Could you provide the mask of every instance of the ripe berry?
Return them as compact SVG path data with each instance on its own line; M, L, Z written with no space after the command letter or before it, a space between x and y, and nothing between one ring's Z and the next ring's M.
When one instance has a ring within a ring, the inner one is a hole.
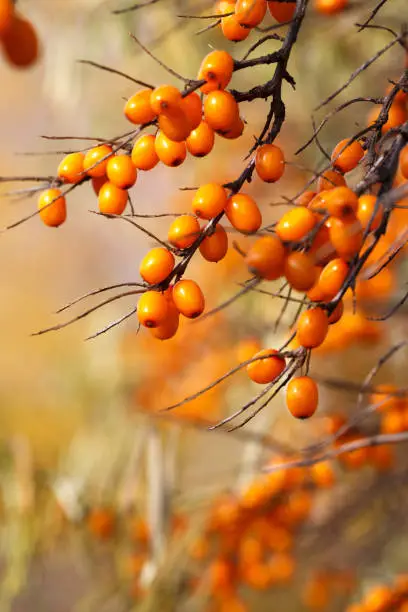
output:
M326 312L322 309L317 307L308 310L302 313L299 318L297 324L297 338L300 345L306 348L314 348L323 343L328 331L328 318Z
M262 236L256 240L249 250L245 258L246 264L251 272L267 280L274 280L282 276L284 270L285 256L285 249L280 239L275 236Z
M327 15L331 15L336 14L343 11L348 4L348 0L315 0L314 4L316 11L322 14Z
M20 68L26 68L34 64L37 60L40 52L38 39L36 31L31 22L25 19L19 15L15 14L10 24L3 33L1 42L6 57L13 66Z
M361 248L363 243L363 233L361 223L356 217L352 217L344 219L339 219L334 217L330 218L331 224L329 230L330 241L339 256L347 260L351 258L357 254Z
M63 223L66 219L66 201L64 196L62 196L61 191L58 189L51 188L46 190L41 193L38 202L39 215L44 224L51 227L57 227Z
M86 152L83 162L83 166L84 170L89 176L94 177L101 177L106 175L106 171L108 160L112 154L112 149L109 145L103 144L91 149Z
M239 231L246 234L250 234L255 232L260 228L262 221L262 215L256 203L250 195L239 193L230 197L225 208L226 215L232 226Z
M124 113L126 117L131 123L138 124L146 124L152 122L156 117L156 112L151 108L150 99L152 90L148 88L149 89L143 89L139 91L130 98L127 101L124 108Z
M319 177L317 183L319 191L330 190L337 186L346 186L346 182L343 176L339 172L332 170L327 170Z
M158 132L155 139L155 151L160 160L166 165L172 167L176 167L180 165L184 162L187 153L185 142L174 142L167 138L164 133Z
M261 23L266 13L267 8L267 4L266 0L237 0L235 7L235 14L240 25L250 28L255 27Z
M227 203L227 194L225 188L216 183L210 183L201 186L195 193L192 203L192 209L195 215L206 220L210 220L220 214L224 209Z
M281 178L285 169L285 161L283 153L281 149L275 145L271 144L267 144L259 147L256 154L255 161L255 168L258 175L263 181L270 183L275 182Z
M331 301L338 293L342 287L349 273L349 267L345 260L341 258L335 258L326 265L321 272L318 281L318 287L322 294L324 301Z
M134 185L137 179L137 171L129 155L115 155L108 160L106 171L106 174L109 181L116 186L122 189L128 189Z
M206 121L202 121L198 127L192 131L186 140L186 145L189 152L196 157L203 157L210 153L213 148L215 139L214 130L210 127Z
M181 314L188 318L196 318L201 315L205 307L205 301L204 296L200 288L195 281L182 279L175 284L173 288L173 300L176 307Z
M160 160L155 149L155 136L151 134L147 134L140 137L135 143L132 150L131 159L134 166L139 170L148 171L154 168Z
M292 20L296 9L296 2L282 2L271 0L273 1L268 1L268 8L270 13L275 19L279 23L283 23L288 22Z
M164 112L171 112L180 108L182 98L181 93L177 88L171 85L161 85L152 91L150 97L150 104L153 111L158 115Z
M318 387L314 380L308 376L300 376L292 379L288 384L286 392L286 403L289 410L295 418L305 419L311 417L316 411L318 404Z
M83 169L84 160L85 156L82 152L68 154L60 163L57 172L59 177L66 183L76 184L82 180L84 176Z
M179 326L180 314L175 306L173 300L171 292L169 297L165 293L168 304L168 311L166 319L163 323L154 328L150 328L151 335L157 339L163 340L167 340L175 336Z
M264 349L253 355L253 359L263 357L263 359L258 359L250 363L245 367L248 375L251 380L259 384L267 384L272 382L280 376L284 370L286 365L284 358L280 356L276 350L272 349Z
M383 214L383 208L381 204L376 205L377 198L373 195L366 194L361 196L358 200L357 217L364 231L370 224L370 231L377 230L381 223Z
M391 129L399 126L407 120L408 113L404 105L399 104L394 102L391 106L388 113L388 117L386 123L382 127L382 133L385 133ZM368 120L369 125L377 120L380 113L380 109L374 108L370 114Z
M108 181L99 189L98 202L100 212L104 214L108 214L121 215L125 210L128 200L128 192L120 188Z
M190 123L184 111L180 108L176 108L176 109L164 112L159 115L158 124L161 131L169 140L176 142L183 142L189 135L191 131Z
M312 230L316 223L317 219L314 213L309 209L301 207L296 207L283 214L275 227L275 231L282 241L289 242L298 242L308 234Z
M217 134L224 138L232 140L239 138L242 134L244 130L245 124L243 120L238 115L234 121L231 127L227 130L217 130Z
M284 263L284 274L291 287L297 291L308 291L315 283L319 274L319 268L315 265L312 257L308 253L296 252L294 251L288 255Z
M349 144L348 145L349 139L342 139L333 150L331 157L331 160L334 168L342 173L346 173L356 168L359 162L364 157L364 150L359 142L355 141Z
M333 311L330 315L328 319L330 325L337 323L341 318L343 314L344 310L344 304L342 300L340 300Z
M358 199L355 193L350 188L343 186L339 187L336 187L328 191L326 199L326 207L329 214L334 217L343 218L356 213L358 206Z
M246 39L249 35L251 30L240 25L236 15L234 14L229 16L221 18L221 26L222 32L225 38L233 42L238 42Z
M179 249L185 249L190 247L197 239L200 233L200 226L196 218L190 215L179 215L171 224L168 233L168 241L174 246Z
M206 94L219 89L225 89L229 83L233 73L234 61L230 54L225 51L220 51L216 50L209 53L203 60L198 73L198 80L206 80L207 82L201 87L201 91Z
M231 128L239 116L239 112L238 105L233 96L229 92L223 91L212 91L206 98L204 105L204 115L207 122L213 130L227 131Z
M173 270L175 263L175 259L172 253L167 249L163 247L158 247L150 250L142 260L139 271L142 278L148 283L153 285L160 283L166 279Z
M12 0L0 0L0 37L2 37L12 24L14 17L14 4Z
M217 223L214 233L204 238L199 247L200 252L204 259L210 262L218 262L224 258L228 250L228 237L224 227Z
M197 128L201 122L202 118L202 102L200 96L195 92L193 92L182 98L180 105L181 110L183 111L187 118L189 122L190 127L190 131Z
M163 293L151 290L149 290L142 294L137 305L137 313L140 324L149 328L154 328L164 324L168 316L169 308L168 301Z
M307 207L312 201L315 197L317 192L308 190L304 192L295 200L295 204L298 206L303 206Z
M94 177L91 179L91 183L94 191L98 197L101 187L107 182L107 178L105 174L104 176L98 177Z

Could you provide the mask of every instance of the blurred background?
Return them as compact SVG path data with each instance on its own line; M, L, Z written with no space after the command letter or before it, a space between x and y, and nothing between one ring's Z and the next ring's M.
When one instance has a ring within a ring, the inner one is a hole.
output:
M158 410L202 388L237 363L237 355L254 341L277 347L286 337L294 311L289 308L278 330L274 324L281 305L253 294L202 324L185 325L176 339L156 345L142 332L137 336L136 318L91 341L83 340L134 305L122 300L63 330L36 337L30 335L61 320L54 312L73 298L98 287L137 280L140 258L151 243L130 224L95 216L97 201L89 184L69 196L67 222L56 231L45 227L37 217L1 234L0 367L1 572L0 610L47 612L144 610L153 612L188 610L304 610L305 603L317 609L340 610L369 587L407 569L405 506L406 461L403 450L385 475L369 466L357 471L334 467L336 485L323 492L295 527L284 527L296 542L273 551L288 555L277 589L257 574L220 602L213 592L227 592L225 571L208 533L222 533L228 545L229 528L235 521L233 497L257 481L264 462L276 459L286 443L296 450L330 433L327 414L351 412L357 397L342 390L322 389L322 404L315 422L299 423L288 416L279 397L247 428L235 434L205 432L205 421L215 421L255 393L244 375L176 411L175 417L159 418ZM78 63L80 59L92 60L156 84L176 81L133 43L129 31L182 75L194 78L202 58L212 47L229 49L240 58L255 38L235 47L223 39L217 28L196 36L202 21L176 18L178 14L211 14L210 2L163 0L141 10L115 15L111 11L126 8L125 0L18 0L18 9L35 25L41 45L39 61L27 71L16 68L0 57L0 175L5 176L54 176L62 155L52 153L87 146L83 141L45 140L41 135L113 138L129 129L123 113L124 100L134 93L134 85L121 77ZM353 24L367 16L375 3L362 1L330 19L310 13L290 64L297 83L296 92L286 86L287 120L279 140L288 161L312 133L311 114L314 107L348 78L351 72L390 40L389 33L373 29L359 34ZM212 180L224 182L237 177L266 111L264 101L243 105L247 128L239 141L217 141L213 153L205 160L190 159L178 169L160 167L140 177L132 193L135 210L142 213L189 211L191 195L178 189ZM406 314L373 329L360 322L334 338L312 365L318 375L360 382L378 357L407 332ZM294 197L322 159L318 148L310 147L288 170L279 186L254 183L247 188L260 204L270 223L283 209L267 206L282 196ZM219 264L193 261L192 272L201 281L210 309L232 295L246 275L234 250ZM398 78L404 65L404 52L394 46L340 97L382 95L390 78ZM328 150L366 124L368 109L365 105L356 105L330 121L320 140ZM35 211L36 198L6 196L22 184L1 184L1 228ZM405 274L400 263L369 298L374 309L391 303ZM402 386L408 360L402 350L382 371L378 382ZM269 67L239 72L232 85L242 90L269 78ZM377 21L399 29L405 0L388 2ZM145 221L156 234L166 236L167 219ZM209 528L209 516L224 503L221 523ZM318 573L328 568L344 581L340 587ZM200 583L204 565L214 573ZM260 525L255 540L267 538ZM236 239L244 249L247 239Z

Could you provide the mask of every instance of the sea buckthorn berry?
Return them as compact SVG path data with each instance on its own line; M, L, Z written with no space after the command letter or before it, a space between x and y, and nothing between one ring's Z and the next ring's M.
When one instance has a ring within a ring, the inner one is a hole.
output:
M169 311L169 304L164 294L157 291L150 290L142 294L138 302L137 309L137 313L140 324L149 328L154 328L164 324L167 319Z
M382 612L388 608L392 607L393 599L393 594L391 590L388 586L384 585L379 585L371 589L365 596L363 601L364 603L364 612Z
M142 278L151 285L160 283L167 278L174 268L175 263L175 259L172 253L167 249L163 247L156 247L149 251L142 260L139 271Z
M181 110L183 111L187 118L189 122L190 126L190 131L198 127L202 120L202 102L200 96L196 92L192 92L186 96L182 98L180 105Z
M263 181L270 183L275 182L281 178L285 169L285 161L283 153L281 149L275 145L271 144L267 144L259 147L255 157L255 168L258 175Z
M154 168L160 160L155 149L155 136L151 134L147 134L140 137L134 144L131 155L131 159L134 166L139 170L148 171Z
M235 14L240 25L251 28L255 27L261 23L266 13L267 8L267 4L266 0L237 0L235 7Z
M302 376L291 379L287 386L286 395L286 403L289 410L294 417L304 419L311 417L315 412L318 406L318 388L316 382L308 376Z
M168 312L165 321L161 324L149 330L152 336L160 340L167 340L174 337L179 327L180 314L173 302L172 291L169 297L165 293L168 304Z
M162 85L152 91L150 97L150 104L153 111L158 115L164 112L170 112L180 108L182 99L181 91L172 85Z
M169 140L176 142L183 142L189 135L191 131L190 123L187 117L181 108L177 108L168 112L164 112L159 115L158 124L161 131Z
M227 194L225 188L216 183L209 183L199 187L194 196L192 203L192 207L194 214L203 219L209 220L220 214L224 209L227 203Z
M218 262L224 258L228 250L228 237L224 227L217 223L214 233L204 238L199 247L200 252L204 259L210 262Z
M386 122L381 129L382 133L385 133L391 129L397 127L406 121L408 114L404 106L400 104L394 102L391 106L388 113L388 117ZM377 121L380 113L381 109L374 108L369 115L368 120L368 124L370 125Z
M296 207L283 214L275 227L275 231L282 241L289 242L298 242L308 234L313 228L317 222L317 218L311 210L303 207Z
M217 130L217 134L224 138L232 140L239 138L242 134L245 128L245 124L241 117L238 116L231 127L227 131Z
M284 274L291 287L297 291L306 291L312 288L318 278L319 272L319 268L315 265L312 257L306 253L298 252L292 252L286 257L284 264Z
M319 192L321 191L333 189L335 187L346 186L346 182L342 174L334 170L326 170L318 179L317 184Z
M1 42L7 60L14 66L20 68L27 68L32 65L37 61L40 52L38 39L36 31L34 27L30 21L17 14L15 14L10 24L3 33Z
M235 5L236 0L218 0L215 7L215 14L222 16L230 13L234 13Z
M124 114L129 121L134 124L146 124L152 122L156 117L156 113L152 108L150 102L151 95L153 90L148 88L149 89L143 89L139 91L127 100L124 109Z
M377 197L373 195L366 194L361 196L358 200L357 217L360 222L363 229L365 230L370 224L370 231L377 230L381 223L383 212L383 208L380 203L376 206Z
M348 187L336 187L328 191L326 202L327 211L331 216L341 218L357 213L358 203L358 198L354 192Z
M303 192L297 199L296 197L295 204L298 206L308 206L311 201L313 200L316 195L316 193L317 192L308 190L308 191Z
M408 145L404 145L406 146L401 150L399 158L399 164L400 170L405 179L408 179Z
M316 264L323 265L328 262L335 252L330 242L329 232L329 228L325 225L321 225L315 234L310 247L308 250L309 255L313 257Z
M226 88L230 81L233 73L234 65L234 61L230 54L225 51L216 50L209 53L203 60L198 73L198 80L206 80L207 82L201 86L201 90L205 95L212 91Z
M297 338L301 346L308 348L314 348L323 343L328 331L328 317L326 313L323 309L316 307L303 312L300 316L297 323Z
M249 337L239 342L237 349L237 362L241 363L252 359L255 354L261 350L261 344L258 338L254 337Z
M286 254L285 249L280 239L276 236L262 236L256 240L249 250L245 258L246 264L251 272L267 280L274 280L283 275Z
M246 39L249 35L251 30L248 28L241 26L235 14L229 16L221 18L221 26L222 32L225 38L233 42L238 42Z
M162 132L158 132L155 138L155 151L160 160L166 165L172 167L176 167L180 165L184 162L187 152L185 142L175 142L166 137L166 135Z
M379 412L384 412L389 410L393 410L402 408L402 403L401 398L397 394L398 390L396 386L389 384L381 384L376 387L376 392L370 396L370 404L373 406L378 404L378 408L376 410Z
M98 197L101 188L108 180L105 174L104 176L98 177L93 177L91 180L92 186L95 193Z
M314 484L320 488L331 488L335 483L335 473L331 463L328 461L320 461L310 467L310 474Z
M86 152L83 162L84 171L91 177L101 177L106 175L106 171L108 160L112 155L112 148L108 145L104 144L91 149Z
M210 127L206 121L202 121L198 127L192 131L186 140L186 145L189 153L196 157L203 157L209 154L213 148L215 139L214 130Z
M2 37L7 30L8 30L11 25L14 18L14 2L11 0L0 0L0 36Z
M321 272L318 281L318 286L322 294L325 301L330 301L337 295L344 283L349 273L349 267L346 261L341 258L335 258L326 265Z
M81 181L84 176L83 169L83 165L85 156L82 152L78 152L69 154L60 162L57 173L60 178L66 183L75 184Z
M197 239L200 233L200 226L196 218L190 215L179 215L171 224L168 233L168 241L174 246L179 249L185 249L190 247Z
M231 128L239 117L239 112L238 105L233 96L229 92L217 90L209 93L204 102L204 117L207 122L214 130L226 132Z
M315 0L314 5L316 11L324 15L331 15L336 14L343 11L348 4L348 0Z
M342 300L340 300L333 311L329 316L328 320L330 325L337 323L341 318L343 314L344 310L344 304Z
M364 157L364 150L360 143L356 140L348 145L349 139L342 139L333 150L331 157L331 160L334 168L342 173L346 173L356 168L359 162Z
M113 535L115 528L115 516L113 510L106 507L92 508L87 517L87 527L92 535L102 540L107 540Z
M200 316L204 310L205 306L205 301L204 296L199 286L195 281L191 280L182 279L175 284L173 288L173 301L178 311L186 317L194 319Z
M109 181L116 186L122 189L128 189L134 185L137 179L137 171L129 155L115 155L108 160L106 171L106 174Z
M41 193L38 202L39 215L44 224L51 227L57 227L63 223L66 219L66 201L60 190L52 188L46 190Z
M104 214L108 214L121 215L125 210L128 200L128 192L120 188L108 181L99 189L98 202L100 212Z
M393 434L401 432L405 429L405 418L403 413L398 408L393 410L388 410L382 415L381 420L380 432L384 434Z
M286 365L285 359L279 355L278 351L271 349L264 349L253 355L253 358L260 358L250 363L245 367L248 375L251 380L259 384L267 384L277 379L284 370Z
M250 234L255 232L260 228L262 221L262 215L256 203L250 195L239 193L230 197L225 208L226 215L232 226L239 231L246 234Z
M296 9L296 2L281 2L273 0L268 2L268 8L270 13L275 19L278 23L282 23L287 22L292 20Z
M362 247L363 241L363 231L360 221L355 217L340 219L333 217L331 220L331 225L329 229L329 233L331 242L339 256L345 259L349 259L356 255Z

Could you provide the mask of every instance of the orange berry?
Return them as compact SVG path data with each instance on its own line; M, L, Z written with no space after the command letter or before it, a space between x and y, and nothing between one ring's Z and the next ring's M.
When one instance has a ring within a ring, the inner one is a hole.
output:
M342 300L340 300L333 311L329 316L328 320L330 325L337 323L341 318L343 314L344 310L344 305Z
M174 246L179 249L185 249L190 247L197 239L200 234L200 226L196 218L190 215L179 215L171 224L168 233L168 241Z
M291 379L287 385L286 396L286 403L289 410L294 417L304 419L311 417L316 411L318 404L318 388L316 382L308 376L302 376Z
M280 583L285 583L289 582L292 578L295 571L295 561L292 555L285 553L278 553L274 554L269 562L269 569L271 574L271 578L273 582Z
M313 212L306 208L300 207L296 207L283 214L274 229L283 242L298 242L310 232L316 224L317 218Z
M210 183L201 186L195 193L192 203L192 207L194 214L203 219L209 220L220 214L224 209L227 203L227 194L225 188L216 183Z
M128 192L120 188L108 181L103 184L99 191L98 200L99 209L101 213L106 214L121 215L125 210L128 200Z
M386 123L382 127L381 132L385 133L391 129L397 127L406 121L408 114L405 108L405 106L394 102L391 106L388 113L388 117ZM374 108L369 115L368 120L368 124L370 125L375 122L376 122L380 113L381 109Z
M153 111L158 115L164 112L171 112L181 107L182 96L180 90L171 85L161 85L152 91L150 97L150 104Z
M408 145L407 145L400 151L399 164L400 170L405 179L408 179Z
M396 386L389 384L381 384L376 387L377 392L372 394L370 397L370 405L378 405L377 411L382 412L390 410L395 410L401 408L401 398L396 395L397 390L398 390Z
M235 7L235 14L240 25L250 28L255 27L261 23L266 13L267 8L267 4L266 0L237 0Z
M348 187L343 186L341 187L336 187L328 191L326 202L326 207L329 214L334 217L343 218L356 213L358 206L358 199L355 193Z
M91 181L93 189L96 195L98 196L101 188L107 181L107 179L106 175L104 175L100 177L92 177Z
M186 317L193 319L199 317L205 309L205 298L199 286L195 281L182 279L175 284L173 288L173 301L178 311Z
M172 253L167 249L163 247L156 247L149 251L142 260L139 271L142 278L148 283L154 285L162 282L169 276L173 269L175 264L175 259Z
M228 237L226 231L220 224L217 224L214 233L204 238L199 247L200 252L204 259L210 262L218 262L224 258L228 250Z
M324 264L328 262L334 253L334 249L330 242L329 232L329 228L325 225L321 225L315 234L310 247L308 251L309 255L314 258L315 263L320 264Z
M234 61L231 55L225 51L216 50L209 53L203 60L198 73L198 80L206 80L207 82L201 86L201 91L206 94L219 89L225 89L229 83L233 73Z
M373 195L366 194L361 196L358 200L358 207L356 215L361 224L362 228L365 230L370 223L370 231L376 230L380 225L382 218L383 213L383 209L381 204L376 205L377 198ZM376 211L374 215L375 209Z
M393 434L398 433L405 430L405 421L404 414L398 409L394 409L385 411L382 415L381 420L380 432L383 434Z
M326 461L321 461L311 466L310 470L310 474L315 485L320 488L330 488L334 485L335 481L335 474L331 462L324 460Z
M253 381L259 384L267 384L277 379L284 370L286 365L285 359L279 355L277 350L272 349L264 349L253 355L253 358L264 357L250 363L245 367L249 378Z
M161 324L156 327L150 328L149 330L152 336L160 340L167 340L175 336L175 335L178 330L179 324L180 314L175 305L172 296L172 291L170 297L167 297L168 307L168 312L165 321Z
M187 152L185 142L175 142L166 137L166 135L162 132L158 132L155 139L155 151L160 160L166 165L172 167L176 167L180 165L184 162Z
M152 122L156 117L156 113L152 108L150 103L151 95L153 90L149 88L139 91L127 100L124 109L124 114L129 121L134 124L146 124Z
M155 136L151 134L147 134L140 137L134 144L131 155L131 159L134 166L139 170L148 171L154 168L160 160L155 149Z
M329 262L323 269L320 274L318 281L318 287L322 294L324 301L330 301L337 295L344 283L344 282L348 275L349 271L349 267L345 260L341 258L336 258Z
M38 202L39 215L44 224L51 227L57 227L63 223L66 219L66 200L59 189L52 188L44 191L40 194Z
M256 203L250 195L239 193L230 197L225 208L226 215L232 226L239 231L246 234L250 234L255 232L260 228L262 221L262 215Z
M218 0L215 7L215 14L222 16L230 13L234 13L235 5L236 0Z
M204 115L205 119L212 129L219 131L226 132L232 127L239 116L239 112L238 105L233 96L228 91L218 91L218 90L209 93L204 102Z
M255 168L258 175L263 181L270 183L275 182L281 178L285 169L285 161L283 153L281 149L275 145L271 144L267 144L259 147L256 154L255 161Z
M8 61L14 66L20 68L26 68L34 64L38 58L40 52L38 39L36 31L34 27L30 21L25 19L19 15L15 14L9 25L3 33L1 42L3 50Z
M236 15L234 14L229 16L221 18L221 27L224 37L233 42L238 42L246 39L249 35L251 30L240 25Z
M331 160L334 168L342 173L346 173L356 168L359 162L364 157L364 150L359 142L355 141L349 144L348 145L349 139L342 139L333 150L331 157Z
M235 120L232 126L226 131L218 130L217 134L226 139L230 139L231 140L239 138L242 134L246 125L239 115Z
M169 308L168 300L164 294L157 291L150 290L142 294L138 302L137 309L137 313L140 324L146 327L151 328L157 327L164 324L168 318Z
M261 350L261 345L258 339L253 337L250 337L240 341L237 347L237 361L240 363L250 360L253 356Z
M342 186L346 186L346 182L342 174L336 171L332 170L327 170L319 177L317 183L319 191L330 190L336 187Z
M198 127L192 131L186 140L187 149L194 157L203 157L210 153L213 148L215 139L214 130L210 127L206 121L202 121Z
M84 160L85 156L82 152L78 152L69 154L61 161L58 167L57 173L60 178L66 183L75 184L79 182L84 178L83 167Z
M345 259L349 259L356 255L362 247L363 241L363 231L360 221L355 217L351 217L343 219L333 217L330 219L331 223L329 230L330 241L339 256Z
M284 263L284 274L291 287L297 291L306 291L312 288L318 278L319 272L319 268L315 265L312 257L306 253L298 252L292 252L287 257Z
M296 9L296 2L281 2L273 0L268 2L268 8L270 13L274 19L280 23L288 22L292 20Z
M324 15L329 15L336 14L343 11L348 4L348 0L315 0L314 5L316 11Z
M308 190L304 192L295 200L295 204L298 206L308 206L311 201L313 200L316 195L316 193L317 192Z
M308 348L314 348L323 343L328 331L328 317L326 313L323 309L316 307L317 308L312 308L302 313L297 322L297 338L301 346Z
M202 102L200 96L196 92L192 92L186 96L182 98L180 106L188 120L190 125L190 131L197 128L200 124L202 120Z
M190 123L186 115L180 107L173 110L164 112L159 115L158 124L161 131L167 138L174 142L183 142L189 135L191 131Z
M109 145L103 144L91 149L86 152L83 162L83 169L89 176L94 177L101 177L106 175L106 171L108 160L112 155L112 149Z
M391 590L388 586L384 585L380 585L373 588L368 592L364 598L364 612L381 612L392 607L393 598L393 594Z
M11 0L0 0L0 37L2 37L12 24L14 17L14 2Z
M92 535L104 540L109 539L113 534L115 527L115 518L113 512L107 508L93 508L90 512L87 518L87 526Z
M280 239L276 236L262 236L256 240L249 250L245 258L245 261L250 271L258 276L267 280L274 280L283 275L286 255L285 249Z
M129 155L115 155L108 160L106 171L107 178L112 184L121 189L128 189L134 185L137 179L137 171Z

